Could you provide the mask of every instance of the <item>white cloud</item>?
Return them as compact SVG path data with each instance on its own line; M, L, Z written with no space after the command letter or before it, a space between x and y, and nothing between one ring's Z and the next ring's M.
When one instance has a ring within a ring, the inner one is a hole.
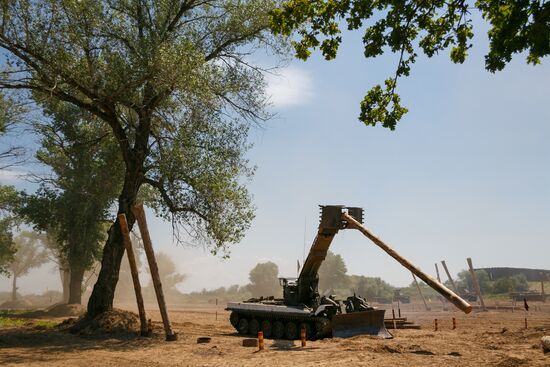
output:
M5 183L12 184L20 180L22 176L26 174L26 172L16 171L14 170L0 169L0 183Z
M279 107L295 106L307 104L313 96L313 81L309 73L302 69L295 67L288 67L278 71L274 74L267 75L266 80L268 85L267 86L266 92L274 106Z

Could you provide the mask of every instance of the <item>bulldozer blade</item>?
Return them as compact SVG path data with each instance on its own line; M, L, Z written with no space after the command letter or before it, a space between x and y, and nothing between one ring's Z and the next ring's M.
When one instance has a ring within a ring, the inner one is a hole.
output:
M394 338L385 327L384 318L385 310L369 310L367 311L355 312L351 313L335 315L332 320L332 333L333 337L338 337L345 338L360 335L371 335L386 339Z

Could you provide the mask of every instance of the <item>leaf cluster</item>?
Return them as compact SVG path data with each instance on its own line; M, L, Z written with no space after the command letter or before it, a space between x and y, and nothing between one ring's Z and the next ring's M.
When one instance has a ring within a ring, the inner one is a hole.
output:
M297 39L293 43L297 58L305 60L309 58L313 49L319 48L326 60L335 59L342 40L341 27L345 26L350 31L360 30L363 34L364 55L367 59L377 57L387 52L395 53L398 59L394 75L386 80L383 86L377 85L370 89L361 103L360 121L373 126L378 123L393 130L398 122L407 111L401 104L396 88L398 78L410 74L411 67L420 52L429 57L448 49L453 63L464 63L474 34L470 15L472 11L478 11L489 24L490 49L486 57L486 69L492 72L503 69L514 54L528 50L528 63L535 64L550 53L550 2L534 0L515 1L477 0L475 4L462 0L443 1L403 0L384 0L380 1L362 0L288 0L272 12L271 27L275 33L289 36L297 33Z
M39 230L44 231L55 237L55 252L61 257L60 262L64 265L78 266L87 269L101 256L101 242L105 237L105 222L111 219L109 209L120 188L122 177L122 164L117 146L103 123L89 113L67 103L50 103L44 110L49 119L34 126L41 136L41 147L36 154L37 160L52 170L52 176L40 179L40 187L36 194L26 197L26 204L21 213Z
M12 261L17 250L17 248L13 239L13 231L17 228L20 223L17 214L22 203L22 194L16 190L13 186L0 186L0 275L9 275L7 265Z

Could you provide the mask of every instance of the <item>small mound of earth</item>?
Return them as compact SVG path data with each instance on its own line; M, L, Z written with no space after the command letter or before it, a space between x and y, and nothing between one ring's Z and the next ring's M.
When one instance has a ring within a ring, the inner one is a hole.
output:
M76 333L83 335L119 334L131 334L136 335L139 330L139 318L135 313L118 309L115 309L101 314L90 320L87 316L83 316L70 327L69 332Z
M46 310L47 316L56 317L72 317L76 316L77 317L84 315L86 312L86 306L79 304L56 304Z
M24 300L9 301L3 302L5 303L0 304L0 309L5 310L14 310L27 309L32 308L32 303L28 301L23 299Z

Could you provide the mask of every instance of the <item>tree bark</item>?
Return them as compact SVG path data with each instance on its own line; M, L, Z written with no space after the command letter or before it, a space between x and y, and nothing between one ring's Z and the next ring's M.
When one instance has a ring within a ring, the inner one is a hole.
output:
M13 274L12 287L12 300L14 303L17 299L17 277L15 273Z
M87 306L87 319L91 319L107 311L112 310L115 291L119 276L120 267L125 249L119 221L118 217L112 226L109 228L107 240L103 250L103 255L98 279L94 287ZM135 218L131 209L135 203L139 189L143 181L142 167L145 154L143 154L143 159L139 160L132 165L126 162L126 171L124 183L122 191L119 197L119 205L118 214L124 213L126 216L130 232L135 222Z
M67 303L69 302L70 290L70 272L66 269L60 267L59 270L62 284L63 294L63 303Z
M74 266L76 267L71 267L70 276L69 295L68 304L82 304L82 286L84 275L85 270L81 267Z

